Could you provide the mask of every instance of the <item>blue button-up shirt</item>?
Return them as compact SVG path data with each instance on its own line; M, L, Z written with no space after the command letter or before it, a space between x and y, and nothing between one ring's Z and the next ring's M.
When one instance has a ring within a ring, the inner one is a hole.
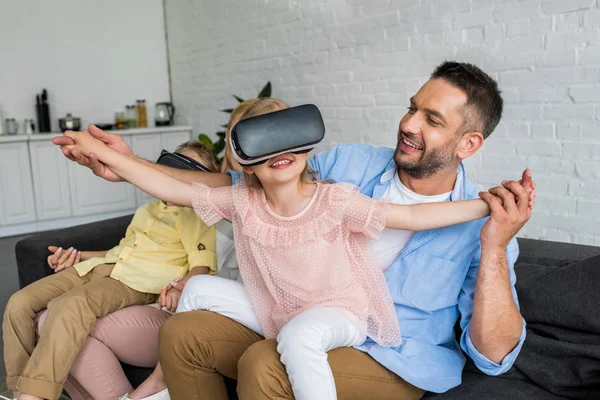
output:
M424 390L441 393L459 385L465 361L461 348L471 357L479 369L489 375L498 375L507 371L513 364L525 340L525 320L517 346L498 365L477 351L471 341L469 331L472 313L477 273L481 256L480 232L486 218L474 221L433 230L415 232L390 268L384 274L393 299L401 329L403 344L393 348L383 347L375 343L369 338L358 349L366 352L376 360L408 382ZM396 171L393 149L359 144L343 144L335 146L330 151L319 153L308 161L321 179L331 179L338 182L348 182L357 185L362 193L378 200L386 193ZM457 178L449 201L478 198L478 190L466 179L463 164L457 169ZM514 265L519 253L517 242L513 237L507 249L507 255L511 287L515 304L519 307L515 286ZM456 341L453 328L459 316L462 332L459 345ZM235 182L241 175L230 172Z

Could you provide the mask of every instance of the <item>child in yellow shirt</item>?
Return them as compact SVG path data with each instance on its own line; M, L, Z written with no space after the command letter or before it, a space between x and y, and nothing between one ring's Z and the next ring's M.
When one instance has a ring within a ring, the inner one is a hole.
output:
M164 287L175 279L204 273L216 273L216 235L214 227L208 227L200 220L192 209L154 200L138 208L120 244L105 252L81 252L74 249L65 250L52 248L56 253L49 257L49 264L57 273L33 283L13 295L6 308L3 322L5 362L9 389L47 399L58 399L71 366L98 318L128 306L153 303ZM216 170L216 160L208 148L197 142L187 142L175 151L199 162L210 169ZM35 314L47 307L48 315L40 333L39 343L35 347ZM161 304L170 308L162 296Z

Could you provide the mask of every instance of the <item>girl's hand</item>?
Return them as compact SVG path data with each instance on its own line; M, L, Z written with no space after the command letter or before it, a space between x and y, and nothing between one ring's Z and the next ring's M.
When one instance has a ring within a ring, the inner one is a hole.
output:
M80 262L81 258L81 252L76 250L72 247L66 250L56 246L49 246L48 250L54 254L48 256L47 260L50 267L56 273L71 267L75 264Z
M103 142L93 136L89 132L83 131L67 131L63 134L67 137L71 138L75 143L75 144L65 146L66 148L72 150L70 151L76 150L85 156L89 157L91 153L97 154L103 150L106 146Z
M171 312L175 312L177 308L178 303L181 296L181 291L180 291L169 284L165 286L162 290L160 294L158 308L160 310L163 308Z

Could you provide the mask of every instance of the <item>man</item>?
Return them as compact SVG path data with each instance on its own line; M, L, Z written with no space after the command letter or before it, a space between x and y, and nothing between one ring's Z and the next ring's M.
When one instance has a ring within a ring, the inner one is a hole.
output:
M330 351L329 358L340 399L419 399L425 391L443 392L460 384L465 359L461 347L482 371L491 375L501 374L511 367L525 339L525 322L519 313L513 266L519 254L515 235L530 217L529 194L533 184L527 169L521 182L511 181L480 195L492 209L491 218L436 230L417 232L387 231L372 245L385 274L402 330L404 344L395 348L383 348L369 339L357 348L342 348ZM500 121L503 103L496 82L477 67L466 63L446 62L437 67L429 80L410 100L408 111L400 122L397 149L375 148L365 145L339 145L314 157L310 162L321 178L355 183L364 194L375 198L391 198L393 202L406 204L433 201L452 201L477 197L477 191L466 179L462 161L476 152ZM254 332L216 313L197 311L174 315L162 326L160 337L160 358L172 398L228 399L222 377L238 378L238 394L242 400L271 399L293 399L291 387L273 340L265 340ZM167 171L182 180L203 182L213 186L227 185L239 178L239 174L226 175L199 173L193 175ZM113 181L120 178L90 155L90 159L64 149L66 156L92 168L97 175ZM129 147L118 137L91 129L93 134L121 153L131 154ZM462 330L460 345L455 341L453 328L459 316ZM69 144L68 139L60 138L55 144Z

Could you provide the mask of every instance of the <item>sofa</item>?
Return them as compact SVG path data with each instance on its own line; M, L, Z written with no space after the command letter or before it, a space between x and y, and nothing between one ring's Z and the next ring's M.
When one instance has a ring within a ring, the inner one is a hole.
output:
M600 247L587 246L519 238L520 256L515 268L517 276L517 289L523 314L528 323L528 337L514 367L505 374L495 377L483 375L468 359L463 374L463 384L443 394L426 393L426 398L443 400L558 399L572 398L581 399L600 399L600 287ZM19 241L16 246L19 284L23 287L52 273L46 262L48 254L47 245L54 245L89 250L104 250L115 246L123 235L131 219L130 215L104 221L63 229L35 234ZM123 364L125 372L134 386L142 382L152 370ZM235 399L235 381L227 380L231 399Z

